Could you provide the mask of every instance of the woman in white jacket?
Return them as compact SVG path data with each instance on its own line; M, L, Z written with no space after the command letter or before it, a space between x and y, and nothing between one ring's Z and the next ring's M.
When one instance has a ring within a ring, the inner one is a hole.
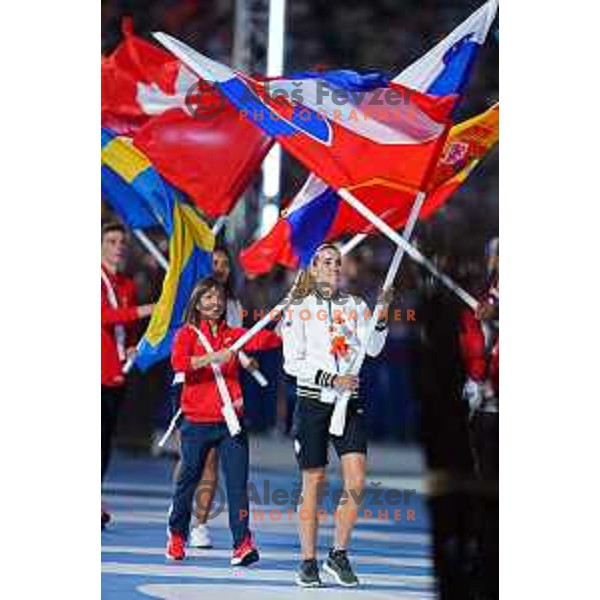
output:
M356 358L363 344L367 342L366 355L377 356L383 348L387 334L387 321L384 316L379 320L371 337L366 341L371 312L365 302L340 290L342 258L340 251L333 244L325 244L318 248L303 281L293 293L294 299L283 315L282 329L285 371L296 379L297 398L293 426L294 449L302 476L302 502L299 507L299 526L302 560L297 577L297 584L307 587L321 585L316 555L318 524L317 516L319 489L325 484L328 444L330 440L340 459L345 491L336 522L334 543L322 568L345 587L359 584L346 555L358 505L354 498L360 498L364 487L367 445L364 409L359 402ZM347 407L334 417L334 406L346 394L351 394ZM342 416L338 424L341 435L332 435L329 431L333 419ZM383 304L382 316L387 313L387 304Z

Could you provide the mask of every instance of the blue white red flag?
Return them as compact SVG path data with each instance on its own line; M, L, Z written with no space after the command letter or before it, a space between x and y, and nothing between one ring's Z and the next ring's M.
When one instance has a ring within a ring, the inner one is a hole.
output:
M267 81L258 81L205 57L182 42L164 33L158 33L154 36L195 74L216 87L241 113L245 118L274 138L310 170L336 189L351 188L378 179L391 185L400 186L415 193L423 188L437 157L441 151L449 127L448 114L453 105L444 97L431 97L391 82L383 88L377 77L368 89L358 89L348 84L348 77L340 77L336 82L313 76L302 79L280 78Z
M289 268L307 265L315 249L323 242L337 239L346 234L372 231L371 225L337 197L335 190L328 188L316 175L310 174L305 184L271 231L240 253L240 262L245 271L252 274L268 273L276 263ZM430 95L450 99L453 110L457 105L470 74L477 53L484 41L497 13L498 0L489 0L426 54L401 72L392 81ZM390 225L398 229L405 224L415 195L381 181L374 181L369 184L352 189L352 193ZM428 217L448 200L451 194L445 194L441 203L439 195L429 194L421 211L422 217Z
M477 55L487 36L489 30L496 16L498 5L498 0L489 0L477 10L434 47L419 59L413 63L391 81L420 91L431 95L442 96L454 95L457 101L465 86Z

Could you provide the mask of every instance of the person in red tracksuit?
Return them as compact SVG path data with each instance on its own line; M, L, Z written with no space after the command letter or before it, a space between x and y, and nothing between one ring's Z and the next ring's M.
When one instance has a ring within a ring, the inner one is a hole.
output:
M498 574L499 520L498 489L499 467L499 246L496 238L488 247L488 269L491 283L485 296L475 312L468 309L461 314L460 341L464 369L467 377L463 392L470 409L470 440L478 476L482 485L479 501L480 510L479 537L481 548L481 580L485 598L499 598Z
M182 419L180 425L181 467L176 483L169 518L169 536L166 554L168 559L181 560L186 556L184 548L188 533L194 495L202 474L208 451L217 447L224 472L229 512L229 523L233 539L232 565L247 565L257 561L259 556L248 525L248 439L243 424L243 399L239 379L239 360L227 349L247 331L243 328L229 327L224 317L226 304L224 286L212 276L199 281L193 291L184 318L184 325L176 334L173 344L171 360L174 371L184 373L185 377L181 399ZM254 336L244 347L248 351L269 350L277 347L282 343L278 334L264 330ZM232 404L233 419L240 428L239 432L231 431L231 420L224 417L224 402L227 398ZM218 376L223 384L219 389Z
M463 389L463 396L468 404L477 466L483 476L497 477L499 456L498 451L499 380L499 341L498 308L499 295L497 283L493 283L476 311L466 309L461 313L459 338L464 367L467 379Z
M125 228L121 223L106 223L101 230L101 405L101 478L103 482L110 461L112 442L120 406L125 393L125 378L122 368L134 349L135 343L135 332L132 326L135 322L150 315L154 305L138 305L133 281L119 271L124 260L127 248L127 236ZM102 508L101 522L103 527L110 519L109 514Z

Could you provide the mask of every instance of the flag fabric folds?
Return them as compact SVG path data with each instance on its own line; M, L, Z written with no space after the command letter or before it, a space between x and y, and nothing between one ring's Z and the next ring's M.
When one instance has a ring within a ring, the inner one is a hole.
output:
M371 225L359 217L314 175L310 173L303 188L270 232L240 253L240 263L247 273L256 275L268 272L276 263L291 269L307 265L315 249L325 240L334 240L345 234L374 231ZM498 0L489 0L432 49L401 72L393 81L430 95L451 98L452 109L456 107L471 71L479 48L484 42L497 11ZM498 140L498 105L484 113L452 128L447 142L427 188L428 196L420 214L425 219L443 205L466 178L482 157ZM398 228L405 224L414 196L401 188L391 186L379 179L350 190L366 205L392 226ZM480 144L474 138L481 134Z
M232 106L211 86L202 81L168 52L134 35L129 21L124 20L124 39L112 54L102 59L102 125L120 134L131 136L134 145L146 155L163 177L186 194L210 218L228 214L259 168L273 141L253 125L240 118L238 111Z
M310 170L336 189L353 187L377 179L417 192L423 188L447 134L449 124L447 118L451 105L446 98L427 96L392 82L383 88L377 80L369 87L357 90L347 85L347 78L341 77L335 83L324 78L312 77L297 80L286 78L258 81L205 57L180 41L163 33L155 33L155 37L201 78L211 83L252 123L274 138Z
M143 370L170 355L174 334L182 323L185 308L195 283L212 272L212 252L214 245L214 236L210 228L199 216L195 208L182 200L180 192L163 179L144 154L125 138L116 135L108 129L102 129L102 178L103 192L111 204L128 224L136 223L140 227L145 223L156 224L162 227L169 239L169 266L164 278L160 297L153 312L147 329L138 347L135 364Z
M325 241L333 241L346 234L370 231L358 214L344 202L340 200L335 192L317 177L309 177L303 187L269 233L240 252L240 263L247 274L258 275L267 273L277 264L292 269L308 266L317 247ZM499 136L499 105L496 104L483 113L453 127L429 183L426 200L421 210L421 218L427 218L439 209L465 180L487 152L497 143ZM389 187L371 183L363 201L379 214L391 227L398 228L405 224L410 210L408 203L398 203ZM361 199L362 189L352 189L353 193ZM402 190L396 190L395 194L403 194Z
M455 95L456 100L464 88L479 50L485 41L488 32L496 16L498 5L498 0L489 0L428 52L404 70L394 78L393 82L434 95Z
M497 103L486 111L453 127L447 140L443 151L430 182L428 195L423 210L423 216L428 217L444 205L451 196L464 182L486 154L495 146L499 139L499 104Z
M172 227L169 238L169 267L163 281L162 291L144 336L138 348L135 364L143 371L156 362L170 356L174 334L182 324L185 310L194 286L198 280L212 273L212 252L214 245L214 236L208 226L197 214L191 206L176 202L173 207L172 218Z
M101 182L102 196L111 206L128 226L134 229L142 229L157 225L166 230L171 230L171 207L174 202L174 190L156 171L146 156L134 147L129 139L122 136L118 136L108 128L101 128Z

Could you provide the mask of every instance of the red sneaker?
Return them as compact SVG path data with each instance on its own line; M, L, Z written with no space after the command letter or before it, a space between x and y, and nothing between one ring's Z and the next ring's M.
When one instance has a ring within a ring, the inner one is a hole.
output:
M238 546L238 547L234 549L231 561L231 565L238 566L247 566L259 560L259 555L258 550L253 541L251 533L249 531L246 536Z
M172 560L183 560L185 557L185 538L177 533L171 532L169 535L168 543L165 554L166 558Z

